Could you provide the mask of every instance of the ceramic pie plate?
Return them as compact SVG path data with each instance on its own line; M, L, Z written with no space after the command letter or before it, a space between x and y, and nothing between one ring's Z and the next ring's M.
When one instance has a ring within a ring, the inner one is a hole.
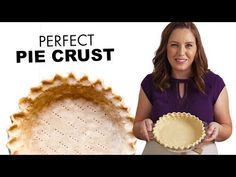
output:
M93 83L89 81L87 76L77 79L72 72L66 78L56 74L52 80L43 80L40 86L32 88L30 94L19 101L20 112L11 115L12 123L8 130L8 140L7 144L10 154L135 154L136 139L132 133L133 119L130 115L127 107L125 107L120 96L113 94L111 87L105 88L100 80Z
M186 152L192 150L203 141L206 135L205 126L203 122L197 117L189 113L181 112L183 113L177 112L172 112L174 113L169 113L160 117L158 121L155 124L153 130L154 137L155 139L158 143L166 148L171 151L178 152Z

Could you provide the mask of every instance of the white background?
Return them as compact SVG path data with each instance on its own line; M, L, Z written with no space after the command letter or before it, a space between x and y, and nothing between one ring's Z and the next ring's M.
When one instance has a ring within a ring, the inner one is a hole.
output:
M51 79L56 73L66 77L68 73L73 72L77 78L87 75L91 81L102 80L105 87L111 87L114 93L121 96L125 105L129 107L131 115L135 116L139 90L142 79L153 70L152 60L154 53L159 46L161 33L164 28L168 23L161 23L157 22L153 23L128 23L130 22L120 23L116 22L96 23L81 22L75 23L0 23L0 74L1 80L0 89L0 154L9 154L6 147L7 139L6 129L11 125L10 115L19 111L18 104L19 99L28 95L30 88L39 85L42 79ZM235 67L236 51L235 43L236 39L236 23L219 23L199 22L194 24L196 24L200 32L205 51L207 55L210 69L221 76L225 82L229 93L230 109L234 126L235 124L236 110L234 109L236 104L236 81L235 77L236 73ZM97 48L114 48L116 52L112 52L112 61L107 61L104 59L98 62L90 60L86 62L64 62L56 63L50 57L46 58L46 63L28 63L25 61L21 63L16 63L16 51L21 50L47 50L46 56L50 56L51 51L56 48L39 48L39 35L67 35L94 34L92 47ZM219 154L236 154L236 137L233 131L233 135L227 140L223 142L217 143ZM141 154L144 147L145 141L137 141L137 148L136 155Z

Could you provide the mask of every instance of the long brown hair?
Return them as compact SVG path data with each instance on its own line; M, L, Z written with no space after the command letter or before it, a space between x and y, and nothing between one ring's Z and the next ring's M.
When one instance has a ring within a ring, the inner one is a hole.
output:
M205 87L204 78L203 80L204 73L205 75L208 70L208 65L207 58L205 54L200 35L198 30L194 23L190 22L170 22L165 28L162 33L160 45L155 54L155 56L153 59L154 68L153 72L153 76L154 84L156 89L163 91L170 87L171 70L171 66L167 58L167 44L170 36L173 31L177 28L185 28L190 29L194 36L195 36L196 42L197 50L192 66L193 81L195 85L198 90L204 93Z

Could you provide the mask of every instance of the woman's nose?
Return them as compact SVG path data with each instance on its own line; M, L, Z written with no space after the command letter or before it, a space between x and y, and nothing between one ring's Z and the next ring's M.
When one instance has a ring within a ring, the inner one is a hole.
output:
M185 53L185 47L184 46L180 46L179 49L179 56L183 56Z

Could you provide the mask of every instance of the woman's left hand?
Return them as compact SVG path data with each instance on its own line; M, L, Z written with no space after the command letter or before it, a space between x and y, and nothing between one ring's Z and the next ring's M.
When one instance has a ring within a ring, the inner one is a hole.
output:
M220 131L221 125L219 123L215 122L211 122L207 127L206 134L206 140L205 138L204 142L210 142L216 139Z

